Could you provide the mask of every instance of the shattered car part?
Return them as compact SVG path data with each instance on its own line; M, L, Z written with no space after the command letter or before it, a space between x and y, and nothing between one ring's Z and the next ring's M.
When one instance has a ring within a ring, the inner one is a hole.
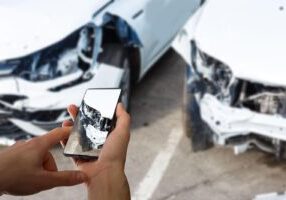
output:
M1 26L0 39L0 141L2 136L9 135L8 130L18 134L10 134L10 139L2 143L9 143L21 136L21 132L28 137L37 136L58 125L64 120L69 118L66 108L71 103L79 105L81 99L86 89L99 87L112 88L121 86L127 70L131 80L135 82L141 79L155 62L167 51L175 37L199 4L200 0L183 0L179 3L175 1L156 0L122 1L103 0L91 1L67 0L59 1L53 0L45 2L37 2L30 0L19 1L1 1L0 6L0 22ZM106 49L111 44L120 45L128 62L128 67L123 69L118 64L110 64L101 61L100 57L111 50ZM124 86L130 87L130 83Z
M269 1L263 3L257 0L249 1L209 0L204 3L190 19L183 29L185 38L176 38L173 45L186 61L188 70L186 85L187 91L198 103L200 112L197 117L202 119L206 126L211 128L212 134L210 138L214 144L234 146L235 153L241 153L250 148L256 147L264 151L272 153L281 158L286 156L286 112L285 108L286 104L285 60L282 56L286 49L284 35L286 29L278 24L286 21L285 15L280 15L279 5ZM266 21L263 17L265 12L269 14ZM185 45L182 41L188 41L189 45ZM191 107L191 102L186 103ZM259 34L263 28L263 34Z
M16 80L22 88L23 93L30 95L25 98L11 102L11 98L5 101L6 96L3 95L0 101L0 106L1 110L0 117L12 123L10 124L19 128L30 134L35 135L43 134L46 130L59 125L64 120L69 118L68 114L66 111L66 106L73 103L79 103L83 97L81 96L83 88L87 88L91 86L100 88L101 87L118 87L123 71L115 67L104 64L100 64L99 68L93 78L89 80L80 82L79 84L55 92L50 90L51 85L65 84L68 81L64 78L63 82L54 80L55 84L37 83L39 84L32 83L19 78L10 78L2 79L2 82L8 84ZM111 78L105 79L106 73ZM0 132L2 132L2 126L0 126ZM80 77L81 73L77 76Z

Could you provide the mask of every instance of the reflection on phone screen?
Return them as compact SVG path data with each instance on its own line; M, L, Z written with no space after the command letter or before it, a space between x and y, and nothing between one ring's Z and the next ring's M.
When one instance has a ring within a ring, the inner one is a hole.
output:
M65 155L70 156L86 156L97 157L106 140L106 139L112 128L113 124L114 113L119 99L121 90L119 89L88 89L79 108L78 114L74 123L74 127L72 131L66 146L65 151Z

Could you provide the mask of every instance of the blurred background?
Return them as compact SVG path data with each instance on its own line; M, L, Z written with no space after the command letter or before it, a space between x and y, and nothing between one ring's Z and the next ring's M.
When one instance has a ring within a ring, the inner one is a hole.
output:
M64 106L74 102L65 101L51 111L47 109L48 104L39 100L44 97L39 94L44 90L49 93L56 92L74 87L79 83L88 83L92 81L93 71L92 66L97 64L90 60L94 54L98 53L99 58L98 62L110 65L120 65L120 70L104 66L104 71L96 71L97 79L112 80L105 82L94 81L95 86L119 86L125 91L124 102L129 107L132 120L131 139L127 157L126 172L131 189L132 199L139 200L207 200L211 199L224 200L252 199L258 194L285 190L286 182L285 163L270 155L252 149L245 154L235 155L232 149L217 147L201 152L193 152L190 138L186 135L185 107L183 101L188 62L186 58L170 47L171 43L158 47L155 55L142 54L152 59L145 63L148 67L142 67L142 73L134 73L132 67L135 61L131 59L129 65L124 64L124 58L136 57L136 49L144 48L146 52L156 49L156 41L151 43L153 32L148 33L148 29L142 31L139 27L143 26L141 22L129 28L130 20L122 21L109 15L104 37L89 26L74 37L76 41L66 41L43 52L30 55L22 61L22 57L26 53L19 50L17 54L21 59L14 59L13 53L21 47L10 44L10 51L0 50L4 61L0 63L0 130L2 148L13 144L16 140L27 139L43 134L43 130L59 125L62 120L68 117L64 110ZM170 37L164 40L174 39L176 34L205 1L162 1L146 1L145 10L137 12L133 18L146 14L149 18L145 19L146 26L151 26L154 22L164 24L155 32L155 36L162 39L166 31L162 31L162 26L169 30L178 23L178 27ZM1 199L14 200L52 200L56 199L67 200L87 199L85 189L83 185L73 187L52 189L32 196L22 197L2 196ZM91 50L88 42L76 43L83 34L89 37L103 37L104 45L110 47L104 52L112 52L102 55L97 48ZM63 156L63 149L59 146L51 150L56 159L59 169L74 169L73 163L69 159ZM68 81L56 79L63 85L54 84L48 85L45 81L63 76L72 74L75 64L89 69L83 72L75 72L73 79ZM127 57L119 50L123 47L109 46L111 41L116 42L126 40L128 45ZM54 71L53 64L61 56L63 65L68 67ZM185 13L179 9L186 5L190 5L188 13L183 20L178 19ZM81 100L82 88L77 88L70 91L80 97L76 101ZM20 9L20 4L4 3L3 6ZM1 24L6 24L7 29L11 28L14 17L11 23L0 19ZM134 2L130 4L136 9L145 1ZM123 28L116 36L113 32L116 26ZM153 17L156 11L165 16L159 19ZM159 12L160 8L164 4L169 13ZM26 101L25 92L34 100L30 102ZM141 76L140 82L132 82L135 76ZM80 58L74 57L74 53L82 50ZM161 21L168 17L176 19L171 22ZM5 14L0 1L0 17ZM66 45L70 48L68 53L60 48ZM29 67L33 70L37 65L41 66L34 72L24 68ZM9 32L5 30L0 36L6 38ZM31 82L41 83L35 87L30 86ZM74 46L79 44L80 49L73 52ZM98 0L98 6L103 6L104 2ZM116 13L118 8L112 8L112 12ZM29 107L33 102L37 108ZM49 34L46 40L53 40ZM13 79L9 79L9 73L13 75ZM54 57L55 52L61 55ZM40 33L40 25L36 30ZM133 83L132 91L129 84ZM177 9L176 4L182 4ZM30 17L29 21L33 19L32 13ZM147 12L153 13L150 17ZM5 56L13 59L4 59ZM124 77L119 80L117 76ZM81 90L81 94L75 92ZM55 101L53 96L51 102ZM41 111L34 111L41 108ZM19 76L19 80L14 77Z

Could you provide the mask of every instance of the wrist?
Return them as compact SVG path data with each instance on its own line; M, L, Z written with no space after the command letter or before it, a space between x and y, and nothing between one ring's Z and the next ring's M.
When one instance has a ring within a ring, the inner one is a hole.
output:
M103 199L101 200L110 199L122 199L127 200L125 199L130 199L130 193L128 181L123 169L119 167L114 166L112 167L106 168L99 173L95 176L90 178L90 179L87 185L88 189L89 197L89 199Z
M124 170L115 166L104 166L106 167L102 167L94 176L90 176L90 178L87 184L89 188L90 187L95 187L93 186L100 184L98 183L102 183L105 185L109 186L116 182L121 181L126 179L125 173Z

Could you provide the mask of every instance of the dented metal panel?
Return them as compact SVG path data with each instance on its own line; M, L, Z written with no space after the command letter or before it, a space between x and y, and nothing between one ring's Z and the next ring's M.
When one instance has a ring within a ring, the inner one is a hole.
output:
M191 65L191 40L195 39L194 38L194 34L196 29L196 26L198 22L203 11L203 6L198 8L197 9L193 15L191 16L178 34L172 43L172 46L175 51L185 60L185 62ZM199 4L199 2L197 2L197 7Z
M147 71L171 45L172 41L198 5L200 0L183 0L179 2L172 0L102 0L90 1L68 0L58 1L52 0L47 2L30 0L16 1L0 2L0 22L1 26L0 41L0 135L8 129L18 132L23 131L29 134L28 136L42 134L43 130L51 129L68 117L66 106L71 103L79 104L85 90L90 87L119 87L123 71L116 66L110 66L99 62L99 55L104 51L103 46L107 43L114 42L113 39L122 46L130 48L139 52L137 60L138 67L136 77L142 78ZM28 121L32 123L27 126ZM110 35L106 36L107 31ZM116 38L107 38L111 36Z
M96 73L93 78L86 82L80 83L79 84L61 91L55 92L49 91L50 86L59 82L57 80L53 81L49 81L50 84L33 83L19 79L18 83L21 87L20 92L13 93L16 95L25 95L25 98L10 102L2 101L0 96L0 116L10 117L8 120L27 133L34 135L38 135L46 132L38 130L44 130L48 127L53 127L69 117L66 113L65 107L70 104L74 104L79 105L84 94L86 88L92 87L97 88L111 88L118 87L123 73L123 70L116 67L101 63L96 71ZM39 112L46 112L44 121L38 121L41 119L35 115ZM63 115L57 115L53 120L51 112L63 113ZM65 77L66 81L71 81L70 77ZM107 73L109 78L106 78Z
M227 105L222 104L214 97L208 94L205 94L200 103L201 109L201 113L202 117L211 127L218 135L218 139L217 143L221 145L225 145L227 139L237 136L245 136L253 133L264 136L270 136L280 140L286 141L286 119L280 116L273 116L261 113L257 113L253 112L248 109L244 108L234 108Z
M173 45L186 61L192 73L188 75L187 86L195 97L199 105L201 119L211 128L212 141L216 144L234 146L235 153L241 153L255 146L267 152L273 153L279 158L285 157L286 141L285 135L286 131L285 123L286 111L286 85L284 74L286 62L283 55L286 49L285 30L281 25L286 19L281 8L284 6L282 2L262 1L209 0L190 18L183 30L185 40L176 39ZM180 41L189 41L189 49L185 43Z
M42 83L35 83L23 80L24 79L15 78L20 88L18 93L16 94L20 95L24 95L28 98L23 100L14 102L15 109L21 109L25 108L27 110L36 111L34 110L45 109L54 110L63 108L72 103L79 104L85 91L85 88L94 87L106 87L113 88L118 86L120 82L122 73L122 69L105 64L101 63L98 68L99 69L94 70L94 74L93 78L88 81L80 83L76 85L57 92L50 91L49 89L62 84L64 82L70 82L76 78L76 73L72 76L63 77L58 80L53 80ZM106 78L107 73L109 78ZM69 96L71 98L65 98Z
M285 11L280 9L285 3L278 1L266 1L254 0L250 1L246 0L239 1L233 0L212 0L207 1L202 15L197 25L194 38L202 50L212 56L230 66L235 76L240 78L275 86L286 86L286 80L284 76L286 62L284 58L284 53L286 50L286 42L285 37L286 31L285 27L280 24L285 24L286 18Z
M172 42L176 35L192 14L199 4L199 0L183 0L179 2L172 0L146 0L134 1L131 0L127 1L117 1L108 8L108 13L123 18L135 31L138 35L140 41L141 41L143 48L141 48L142 61L141 63L142 67L141 78L156 60L170 47ZM127 7L133 9L126 9Z
M63 39L76 30L89 22L94 14L100 11L105 6L113 1L110 0L98 0L94 1L84 0L63 0L59 1L55 0L45 1L23 0L21 1L1 1L0 10L0 22L1 26L0 39L0 60L21 57L29 54L49 46Z

